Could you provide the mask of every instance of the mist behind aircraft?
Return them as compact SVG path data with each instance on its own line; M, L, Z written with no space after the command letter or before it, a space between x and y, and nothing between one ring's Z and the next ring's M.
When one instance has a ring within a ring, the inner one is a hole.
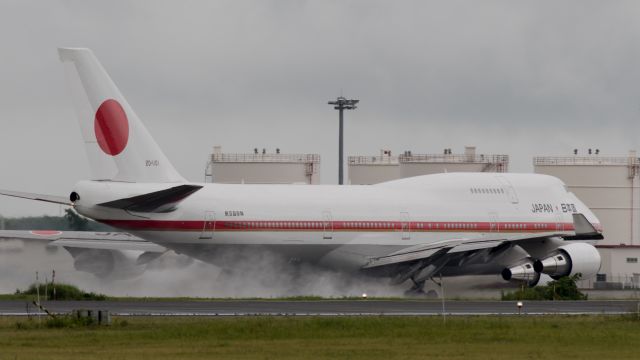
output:
M267 252L246 254L246 261L242 261L232 272L222 272L218 267L198 261L192 261L185 256L172 254L168 260L161 261L148 268L141 276L126 280L101 280L90 274L74 270L72 257L63 249L47 249L43 243L30 243L20 249L15 245L0 245L0 272L2 276L0 283L0 293L12 293L19 289L25 289L35 281L35 271L39 272L40 281L51 280L51 271L56 270L56 282L63 282L75 285L86 291L92 291L114 296L213 297L217 298L238 297L263 297L316 296L330 297L359 296L365 293L371 296L402 296L405 287L390 287L386 279L375 279L358 276L350 276L336 272L309 266L303 266L295 270L278 256ZM190 263L185 268L174 262Z

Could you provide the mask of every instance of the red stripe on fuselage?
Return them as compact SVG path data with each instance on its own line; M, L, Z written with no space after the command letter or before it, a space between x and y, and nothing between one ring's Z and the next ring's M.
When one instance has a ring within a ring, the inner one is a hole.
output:
M259 231L296 231L309 232L330 230L336 232L392 232L399 231L422 232L539 232L570 231L574 230L573 223L533 222L429 222L373 221L285 221L235 220L231 221L225 220L207 222L202 220L186 221L146 220L106 220L99 220L106 224L123 229L143 231L202 231L205 227L207 231L242 231L246 232Z

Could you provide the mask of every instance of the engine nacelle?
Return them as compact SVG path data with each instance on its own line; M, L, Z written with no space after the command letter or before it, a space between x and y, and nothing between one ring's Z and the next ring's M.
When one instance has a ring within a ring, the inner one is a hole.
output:
M544 273L555 279L580 273L583 279L587 279L592 277L599 271L601 264L601 258L599 252L594 246L584 243L573 243L561 246L544 259L535 261L533 265L536 272Z
M506 268L501 273L504 280L511 281L525 282L528 286L532 287L536 285L540 278L540 273L535 271L533 261L527 259L527 260L517 265Z

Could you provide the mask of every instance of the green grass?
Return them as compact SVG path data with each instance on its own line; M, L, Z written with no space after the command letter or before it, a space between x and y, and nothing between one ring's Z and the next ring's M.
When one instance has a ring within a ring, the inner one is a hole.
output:
M539 285L531 288L525 287L509 292L502 292L501 300L587 300L588 296L581 292L577 286L577 282L581 279L581 274L576 274L572 276L565 276L557 280L552 281L544 285Z
M0 359L60 359L81 358L104 359L185 359L208 358L231 359L332 359L340 358L357 359L422 359L426 358L447 359L512 359L517 358L544 359L555 358L578 359L637 359L640 340L640 321L634 316L481 317L449 317L444 324L441 317L239 317L229 318L139 317L115 318L111 327L96 327L47 328L37 326L37 320L6 317L0 319Z
M94 292L86 292L73 285L61 283L56 283L55 287L51 285L41 284L37 286L34 284L30 285L28 289L20 293L21 294L35 296L39 293L42 299L46 298L50 299L63 300L106 300L106 295L93 293Z
M39 294L41 300L85 300L101 301L107 299L106 295L90 292L86 292L73 285L62 283L56 283L55 286L48 284L39 284L37 287L36 284L32 284L25 290L18 289L14 294L4 294L0 295L0 300L24 300L31 301L35 300Z

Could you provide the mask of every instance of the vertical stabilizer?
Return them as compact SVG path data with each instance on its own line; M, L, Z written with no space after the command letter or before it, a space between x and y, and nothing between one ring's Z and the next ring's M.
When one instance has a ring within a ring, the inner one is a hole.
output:
M168 160L104 69L89 49L75 48L58 48L60 59L65 65L65 69L86 148L93 179L132 182L185 182Z

